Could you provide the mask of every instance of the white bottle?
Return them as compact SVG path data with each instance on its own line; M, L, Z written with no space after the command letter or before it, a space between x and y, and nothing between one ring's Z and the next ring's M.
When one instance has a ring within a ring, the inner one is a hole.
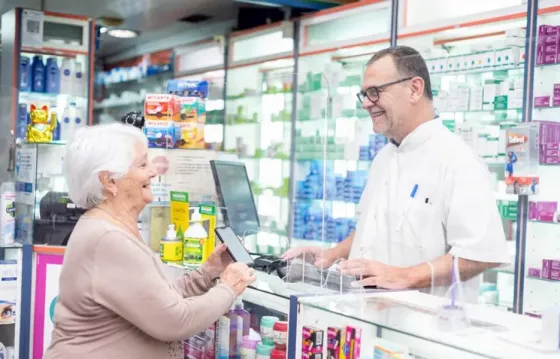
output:
M61 65L60 70L60 94L72 95L73 79L74 78L73 73L73 64L72 59L64 58Z
M203 225L201 215L197 208L194 212L191 218L189 226L184 235L183 260L184 264L202 264L204 249L204 244L207 239L208 235Z
M83 97L85 92L85 77L83 71L83 67L81 63L75 60L74 65L73 90L73 95Z
M79 128L85 126L87 121L85 109L84 107L75 105L75 107L74 118L73 131L75 131Z
M70 140L73 130L73 125L74 121L73 120L75 116L74 114L75 110L75 103L71 102L68 106L64 108L64 110L59 118L60 134L60 140L64 142Z

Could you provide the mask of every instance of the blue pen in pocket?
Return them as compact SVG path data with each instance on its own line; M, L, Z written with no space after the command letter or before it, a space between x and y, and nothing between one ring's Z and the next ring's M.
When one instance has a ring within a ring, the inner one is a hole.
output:
M397 233L401 230L403 223L408 211L411 204L416 195L418 188L418 184L415 184L411 192L405 208L399 221L397 228Z

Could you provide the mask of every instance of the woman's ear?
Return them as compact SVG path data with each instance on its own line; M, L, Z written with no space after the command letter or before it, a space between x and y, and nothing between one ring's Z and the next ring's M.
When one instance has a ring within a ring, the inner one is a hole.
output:
M103 171L99 173L99 180L107 194L112 195L113 197L117 195L117 189L116 182L112 179L107 171Z

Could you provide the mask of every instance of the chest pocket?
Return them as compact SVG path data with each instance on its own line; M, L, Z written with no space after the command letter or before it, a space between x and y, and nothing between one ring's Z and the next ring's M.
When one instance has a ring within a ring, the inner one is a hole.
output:
M398 243L409 249L416 251L424 251L436 239L433 238L441 227L441 216L440 195L437 185L433 183L420 182L414 197L399 198L400 204L395 206L396 211L392 213L392 222L394 243Z

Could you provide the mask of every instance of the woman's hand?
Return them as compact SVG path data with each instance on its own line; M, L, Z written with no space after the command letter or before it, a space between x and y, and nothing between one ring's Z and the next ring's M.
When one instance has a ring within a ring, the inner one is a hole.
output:
M226 268L221 277L221 282L222 282L228 285L233 289L234 293L238 296L243 293L246 288L256 280L254 269L249 268L246 264L237 262L230 265Z
M228 265L230 265L233 261L231 257L227 251L227 244L221 244L216 247L203 265L205 269L213 279L220 277Z

